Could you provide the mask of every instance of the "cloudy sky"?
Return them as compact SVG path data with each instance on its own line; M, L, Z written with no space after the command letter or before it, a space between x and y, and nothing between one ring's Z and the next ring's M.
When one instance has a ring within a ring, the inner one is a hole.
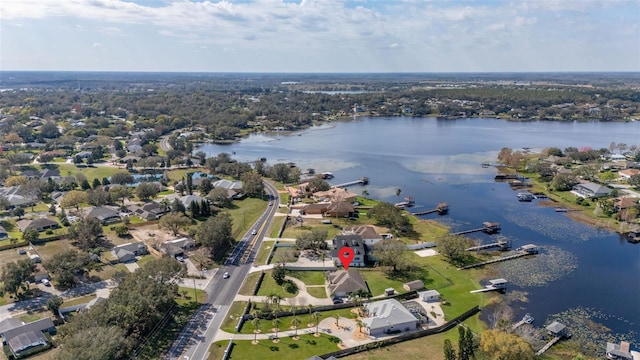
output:
M1 0L0 5L0 70L163 71L236 72L489 72L512 71L640 71L640 0L282 0L25 0Z

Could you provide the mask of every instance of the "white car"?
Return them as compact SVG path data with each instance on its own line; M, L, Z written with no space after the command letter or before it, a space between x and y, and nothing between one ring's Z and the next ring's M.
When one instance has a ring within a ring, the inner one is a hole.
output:
M47 286L51 286L51 284L49 280L45 278L46 279L42 279L41 282L43 285Z
M223 275L223 278L226 279L230 277L230 276L229 272L225 272Z
M252 235L257 235L257 230L254 229L252 232Z

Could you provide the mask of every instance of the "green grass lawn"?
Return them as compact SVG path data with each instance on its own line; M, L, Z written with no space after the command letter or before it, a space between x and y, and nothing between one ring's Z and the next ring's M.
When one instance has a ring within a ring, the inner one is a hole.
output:
M119 271L130 272L124 264L117 264L115 265L103 265L100 271L93 270L89 273L89 277L97 281L102 281L106 280L111 279L116 272Z
M233 223L233 234L236 239L238 239L256 222L259 217L265 210L267 206L267 202L256 198L247 198L240 201L234 201L233 203L236 207L227 211L231 216Z
M397 293L402 293L406 292L402 287L403 281L391 278L389 276L390 273L385 270L368 270L359 270L360 274L363 276L367 283L372 296L376 296L383 295L385 289L390 288L394 288Z
M254 272L249 274L246 278L239 291L239 294L243 295L252 296L253 294L253 290L257 282L260 275L260 272Z
M70 242L71 241L64 239L52 241L41 244L35 244L35 249L40 256L44 262L50 260L53 255L75 248Z
M295 250L291 247L279 247L274 251L274 255L271 261L271 263L282 262L293 262L297 261L297 259L294 255Z
M236 301L231 304L227 315L221 324L220 329L227 332L233 333L237 332L235 330L239 317L243 315L243 312L248 302L240 301Z
M180 286L178 289L178 295L175 301L181 306L187 305L189 303L196 302L197 297L197 303L201 304L206 302L207 296L206 292L200 289L195 289L192 287L184 287Z
M259 296L266 296L272 294L277 294L283 297L287 298L292 297L297 295L297 293L290 293L286 291L284 287L276 284L271 274L273 272L270 270L265 271L265 275L257 294Z
M319 271L289 271L288 275L296 278L301 280L307 285L325 285L325 277L323 272Z
M241 341L234 341L234 346L232 350L230 359L250 359L273 360L303 359L311 357L318 354L323 354L338 350L337 344L330 335L323 334L317 338L313 335L301 335L299 340L295 340L286 337L280 338L279 343L274 343L270 340L260 340L257 345L253 345L251 340ZM210 348L211 353L208 359L220 359L229 341L227 341L213 343Z
M314 297L319 298L327 298L327 295L325 287L307 287L306 289L309 294Z
M302 307L297 309L296 318L301 322L298 329L305 329L311 327L315 327L315 321L306 308ZM321 312L321 316L320 321L328 318L332 318L337 314L342 318L353 319L354 315L349 307L349 309L334 310ZM258 328L262 333L269 333L273 332L273 321L271 320L261 319ZM291 329L291 322L294 318L294 316L286 316L284 317L280 317L281 322L279 327L281 331ZM236 334L235 327L237 323L238 315L242 312L242 308L235 316L234 319L229 319L230 327L223 328L223 330ZM250 322L245 322L240 332L243 334L254 334L254 325ZM280 307L282 311L291 309L286 305L285 301ZM265 305L261 303L256 303L257 308L263 308Z
M44 313L46 312L35 312L33 313L28 313L24 315L19 316L19 319L26 324L27 323L33 322L44 318L52 314L50 312Z
M43 212L47 212L49 210L50 206L51 205L47 204L41 202L39 203L38 203L34 206L25 208L26 212L26 214L31 213Z
M136 261L137 264L141 267L150 262L157 259L156 258L156 257L152 255L148 254L150 255L145 255Z
M256 266L263 265L267 264L267 259L273 247L275 242L271 241L263 241L255 260L254 263Z
M73 164L65 164L67 163L57 165L60 172L61 176L65 176L69 175L74 176L78 173L82 173L87 179L90 183L96 178L101 181L103 178L108 177L117 172L126 171L124 168L120 169L115 167L101 166L87 167L83 167L79 168Z
M275 216L272 221L269 232L268 231L269 237L274 238L278 237L279 232L282 226L282 225L286 219L286 216Z
M70 307L71 306L88 303L89 302L97 297L98 296L94 293L95 294L91 294L64 301L60 308Z

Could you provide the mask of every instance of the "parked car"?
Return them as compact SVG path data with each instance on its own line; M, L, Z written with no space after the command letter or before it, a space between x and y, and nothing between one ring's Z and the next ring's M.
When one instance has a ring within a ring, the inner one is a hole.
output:
M339 304L344 303L344 300L342 298L338 297L334 297L333 300L333 304Z
M226 279L230 277L230 276L229 272L225 272L223 275L223 278Z
M183 256L179 255L178 255L174 258L176 258L176 260L180 262L184 262L185 261Z
M41 283L46 286L51 286L51 284L49 280L50 279L45 279L47 278L43 279L42 278Z

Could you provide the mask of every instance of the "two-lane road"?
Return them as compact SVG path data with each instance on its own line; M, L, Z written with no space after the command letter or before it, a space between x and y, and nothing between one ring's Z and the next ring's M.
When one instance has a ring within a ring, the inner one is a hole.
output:
M166 358L185 360L203 360L207 358L210 345L228 312L229 308L248 274L255 256L261 245L263 238L269 229L273 217L277 211L279 204L279 199L276 187L265 181L266 192L270 195L272 205L267 207L266 211L247 233L229 258L225 266L221 267L205 290L208 294L207 304L210 304L203 324L194 330L184 351L174 351ZM237 247L251 253L246 257ZM225 272L229 273L230 277L226 279L222 278ZM257 235L251 234L255 228ZM198 330L203 333L197 334ZM243 259L248 261L242 263Z

